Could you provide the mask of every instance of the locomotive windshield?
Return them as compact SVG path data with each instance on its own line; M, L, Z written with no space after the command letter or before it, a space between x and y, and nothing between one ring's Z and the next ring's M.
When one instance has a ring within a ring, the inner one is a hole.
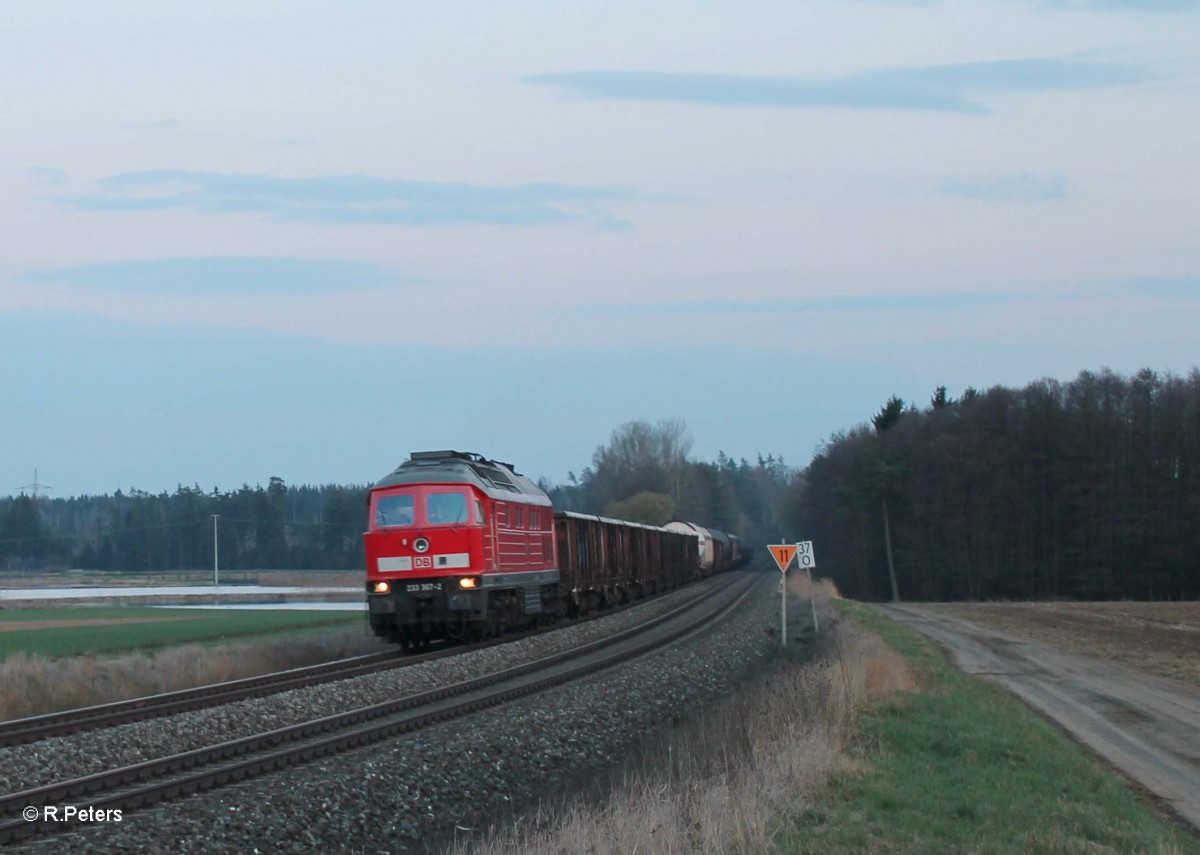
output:
M378 499L376 507L376 526L381 527L394 527L413 526L414 520L415 497L411 495L400 494L383 496Z
M434 488L436 492L425 486L415 486L404 491L379 495L374 499L374 529L390 528L423 527L427 525L462 525L471 523L471 512L468 496L465 492L438 487ZM482 503L475 501L477 506L475 523L484 524L485 520Z
M434 493L427 496L427 505L426 510L430 525L464 523L468 522L468 508L465 494L457 492L452 493Z

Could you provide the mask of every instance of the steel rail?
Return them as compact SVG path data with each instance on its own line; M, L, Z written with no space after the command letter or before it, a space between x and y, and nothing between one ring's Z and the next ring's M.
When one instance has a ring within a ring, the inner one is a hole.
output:
M401 654L389 651L213 684L108 703L0 722L0 747L30 743L44 739L186 711L233 700L269 694L302 685L316 684L386 669L408 663Z
M394 651L372 654L159 694L0 722L0 748L17 745L194 710L304 687L406 667L518 640L551 629L559 629L609 616L650 601L644 598L618 608L590 614L584 617L518 633L512 633L470 645L453 644L433 651L417 654Z
M39 807L107 791L127 785L291 743L288 747L214 768L208 768L89 801L87 808L133 809L245 779L354 748L526 696L590 674L666 646L705 629L741 603L761 576L748 573L645 623L591 643L495 673L402 698L228 742L69 781L0 797L0 815L11 815L16 808ZM15 842L49 832L66 831L80 823L38 820L12 820L0 822L0 844ZM736 593L710 613L662 635L626 644L731 589ZM618 650L603 655L610 646Z

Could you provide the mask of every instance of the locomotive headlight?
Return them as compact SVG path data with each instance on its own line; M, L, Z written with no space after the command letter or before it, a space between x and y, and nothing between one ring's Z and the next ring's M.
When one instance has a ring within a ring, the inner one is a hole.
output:
M464 577L459 580L459 587L465 589L471 589L479 587L479 579L472 577Z
M390 590L390 583L386 581L379 581L374 583L373 589L373 593L380 594L387 594Z

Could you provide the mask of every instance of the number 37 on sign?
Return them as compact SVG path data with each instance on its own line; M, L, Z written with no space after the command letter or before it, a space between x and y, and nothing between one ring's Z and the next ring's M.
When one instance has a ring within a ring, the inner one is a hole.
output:
M786 573L794 556L797 561L798 567L803 570L810 570L815 568L815 557L811 541L806 541L793 544L787 544L769 545L768 548L776 562L781 572Z

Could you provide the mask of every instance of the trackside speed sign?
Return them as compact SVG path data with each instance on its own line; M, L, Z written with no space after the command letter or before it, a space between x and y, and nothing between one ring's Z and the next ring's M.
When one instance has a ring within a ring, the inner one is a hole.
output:
M796 543L796 550L795 557L799 569L804 570L810 570L816 568L815 555L813 549L812 541L805 541Z
M778 545L768 545L768 549L775 560L777 565L782 573L786 573L788 567L796 551L797 547L791 544L780 544Z

